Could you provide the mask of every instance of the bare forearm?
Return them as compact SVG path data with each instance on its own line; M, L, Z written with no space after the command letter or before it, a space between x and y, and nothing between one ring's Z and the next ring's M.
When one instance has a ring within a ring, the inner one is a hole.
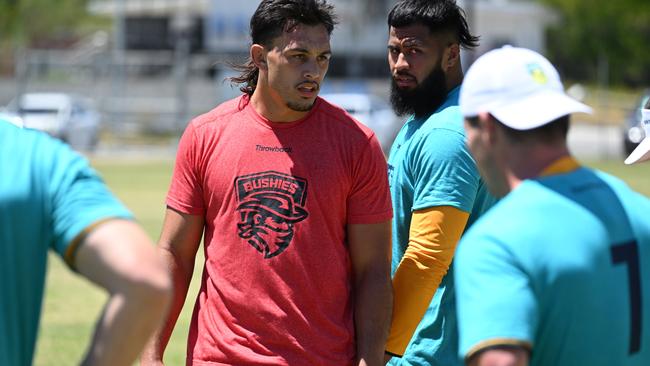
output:
M93 338L83 361L83 365L131 365L155 328L159 326L171 300L171 282L160 259L145 232L132 222L120 220L111 220L98 224L84 239L77 252L74 262L80 274L110 292L110 297L96 326Z
M393 300L392 293L392 287L389 274L376 273L374 274L369 274L357 281L355 299L355 318L358 365L384 365L384 348L390 324Z
M495 348L482 352L467 362L468 366L527 366L529 361L529 351L519 347L495 347Z
M163 257L170 271L173 284L173 296L167 316L161 325L148 342L143 352L142 359L142 364L147 366L150 362L157 361L162 361L164 352L167 346L176 323L181 312L186 298L194 267L194 262L187 263L183 263L178 260L168 251L164 249L160 249Z
M158 327L167 307L169 299L166 292L150 289L144 291L142 289L127 293L114 294L109 298L102 315L96 326L95 333L91 344L82 365L131 365L137 358L139 353L156 327ZM129 333L125 337L125 331Z

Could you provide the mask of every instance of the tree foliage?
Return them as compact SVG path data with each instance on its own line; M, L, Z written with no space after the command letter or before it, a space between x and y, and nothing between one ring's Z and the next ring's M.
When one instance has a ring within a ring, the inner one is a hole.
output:
M87 8L88 0L0 0L0 43L13 43L29 45L42 40L51 39L75 32L76 27L88 19Z
M539 0L559 12L561 20L549 30L547 46L549 55L567 76L579 80L594 81L598 79L599 65L608 65L609 81L615 84L624 84L633 86L650 85L650 1L646 0Z

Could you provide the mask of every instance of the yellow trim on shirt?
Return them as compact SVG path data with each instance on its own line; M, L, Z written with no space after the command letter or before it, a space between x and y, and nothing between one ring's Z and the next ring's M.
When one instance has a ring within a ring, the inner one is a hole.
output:
M76 255L78 249L81 244L91 232L99 226L106 222L111 220L118 219L118 217L109 217L107 218L101 219L92 223L82 230L78 235L73 238L68 246L64 255L64 260L72 270L76 271L75 261Z
M579 168L580 164L571 156L565 156L556 160L544 169L540 174L540 176L545 176L561 174L570 172Z
M421 210L415 211L412 216L409 234L409 243L405 253L393 278L394 300L392 324L386 347L387 352L394 355L403 355L418 325L422 319L436 291L449 268L458 242L469 218L469 214L451 206L440 206Z
M469 349L465 356L465 361L468 361L479 353L493 347L502 346L514 346L523 348L530 352L532 351L533 346L530 342L512 338L494 338L492 339L485 340L478 343Z

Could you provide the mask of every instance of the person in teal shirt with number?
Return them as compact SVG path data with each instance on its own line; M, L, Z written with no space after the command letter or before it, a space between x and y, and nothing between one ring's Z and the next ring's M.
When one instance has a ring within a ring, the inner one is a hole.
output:
M83 157L73 151L65 144L39 131L23 129L0 118L0 365L32 365L45 282L48 254L50 250L60 256L71 269L107 291L109 296L81 365L131 365L151 334L162 320L171 296L171 279L165 274L164 266L147 235L132 219L132 215L110 192L104 183ZM66 360L70 365L78 360Z
M650 365L650 206L650 200L631 189L617 177L579 165L570 153L566 141L570 114L579 112L590 113L590 108L566 95L557 71L547 59L531 50L506 46L483 55L468 71L460 96L460 107L465 120L469 147L490 190L502 199L467 232L458 247L455 272L461 356L468 365L514 366L533 365L575 366Z

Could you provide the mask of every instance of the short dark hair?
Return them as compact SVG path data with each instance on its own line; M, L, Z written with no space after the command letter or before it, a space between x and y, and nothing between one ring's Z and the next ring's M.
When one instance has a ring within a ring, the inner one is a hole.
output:
M532 140L538 141L547 144L555 142L559 139L566 139L568 132L570 120L570 115L566 115L552 121L542 126L533 129L525 130L520 130L514 129L506 125L490 114L490 118L497 122L497 125L501 128L508 139L513 142L524 143L528 143ZM474 116L472 117L466 117L465 119L472 128L479 128L479 116Z
M265 47L270 47L274 39L278 37L284 32L291 30L298 24L312 25L324 25L330 36L337 22L333 7L324 0L262 0L252 17L250 21L250 33L252 44L259 44ZM250 57L244 64L232 65L236 70L241 71L239 76L228 78L232 84L243 84L239 89L248 95L252 95L257 85L259 70Z
M455 0L401 0L393 7L388 16L388 25L394 27L403 27L415 24L422 24L428 27L431 33L448 32L456 38L461 47L467 49L476 48L479 44L479 37L471 34L465 16L465 12L457 5Z
M546 144L551 144L559 140L566 140L569 127L570 115L565 115L548 123L536 128L527 130L517 130L509 127L496 119L495 119L503 130L508 139L514 142L520 142L527 143L532 140Z

